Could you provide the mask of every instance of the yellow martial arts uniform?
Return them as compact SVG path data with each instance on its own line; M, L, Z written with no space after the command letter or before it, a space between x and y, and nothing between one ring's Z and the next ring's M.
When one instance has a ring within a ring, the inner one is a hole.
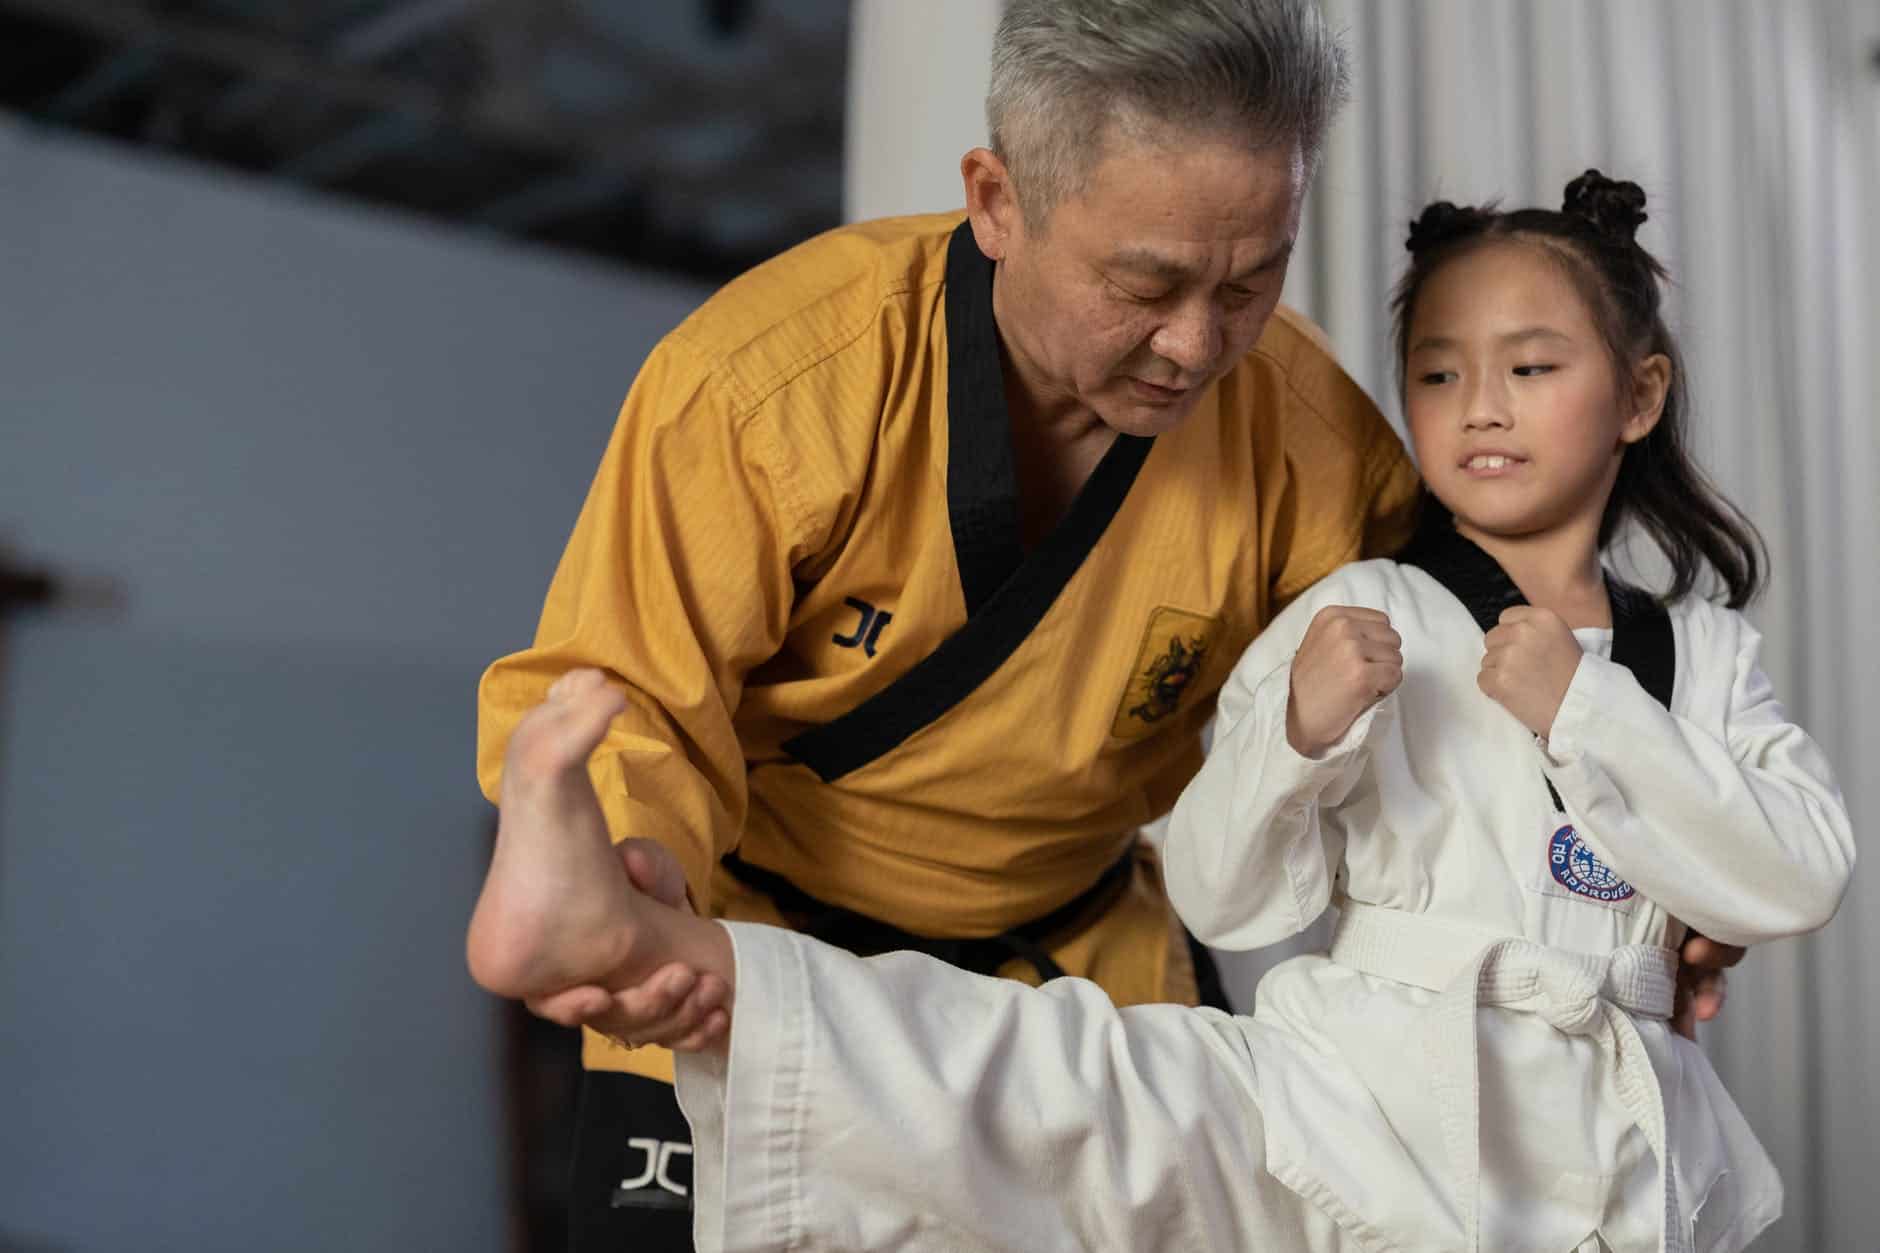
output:
M1174 431L1153 439L1120 435L1058 527L1029 551L1023 548L988 262L956 214L888 220L840 229L805 243L727 285L656 347L635 381L549 591L534 646L493 663L480 688L479 779L495 800L508 733L560 673L593 665L619 678L632 702L590 762L612 835L656 837L678 855L699 908L739 920L784 921L770 900L717 865L729 851L824 901L924 936L988 936L1048 914L1078 897L1132 848L1138 827L1167 811L1202 759L1200 735L1218 688L1249 641L1287 600L1344 562L1392 551L1408 536L1418 482L1397 438L1305 320L1282 309L1256 345ZM1191 998L1187 957L1152 865L1146 863L1046 947L1067 972L1094 978L1120 1003ZM651 1048L630 1053L589 1032L587 1066L669 1077L669 1055Z

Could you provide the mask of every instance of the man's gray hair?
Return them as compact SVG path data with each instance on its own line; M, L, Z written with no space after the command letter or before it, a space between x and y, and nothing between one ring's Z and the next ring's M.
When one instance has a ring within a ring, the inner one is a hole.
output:
M1113 126L1135 136L1159 124L1186 132L1244 138L1250 148L1297 144L1312 172L1331 120L1349 94L1348 56L1315 0L1010 0L995 35L986 110L991 147L1010 168L1025 217L1038 226L1061 199L1081 193Z

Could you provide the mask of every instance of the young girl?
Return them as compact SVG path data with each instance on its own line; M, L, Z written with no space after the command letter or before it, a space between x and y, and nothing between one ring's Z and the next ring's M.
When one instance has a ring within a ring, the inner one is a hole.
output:
M1396 338L1410 437L1431 495L1418 536L1398 559L1347 566L1293 603L1246 652L1221 695L1213 752L1174 810L1164 854L1171 898L1188 927L1214 946L1252 949L1298 932L1332 902L1341 911L1329 953L1286 962L1263 980L1252 1017L1161 1005L1118 1010L1082 980L1029 988L903 953L863 960L788 931L702 920L631 892L614 859L583 766L621 699L593 672L567 677L511 741L498 852L471 933L479 979L508 995L540 995L610 972L609 987L651 986L701 1021L677 1080L694 1132L698 1248L1739 1250L1779 1214L1781 1190L1770 1163L1699 1049L1669 1029L1678 948L1689 927L1727 943L1754 944L1822 927L1837 907L1855 859L1846 811L1819 749L1785 717L1757 663L1758 635L1738 613L1760 581L1755 534L1706 484L1684 451L1685 378L1659 310L1660 267L1634 240L1643 193L1590 172L1570 185L1562 212L1428 207L1411 228L1411 266L1395 298ZM1601 555L1627 521L1643 527L1670 560L1672 583L1662 599L1626 586L1601 567ZM528 968L477 961L478 931L521 919L556 928ZM1694 594L1707 569L1721 582L1728 609Z

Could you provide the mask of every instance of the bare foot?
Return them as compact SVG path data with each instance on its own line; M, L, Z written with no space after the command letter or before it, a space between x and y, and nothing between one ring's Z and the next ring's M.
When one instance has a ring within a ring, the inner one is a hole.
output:
M623 985L653 972L671 955L659 952L658 928L641 925L646 910L663 908L635 891L610 841L603 815L587 772L587 759L627 700L597 669L565 674L515 728L506 751L501 788L499 828L492 863L469 929L467 952L471 972L480 984L501 995L532 998L581 984Z

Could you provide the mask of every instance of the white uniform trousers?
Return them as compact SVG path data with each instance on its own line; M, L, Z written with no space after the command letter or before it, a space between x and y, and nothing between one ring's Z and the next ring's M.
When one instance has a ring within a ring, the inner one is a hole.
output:
M914 953L863 959L780 928L728 923L737 955L737 1001L728 1058L680 1057L677 1094L694 1130L695 1239L700 1253L753 1250L1245 1251L1456 1253L1487 1247L1568 1253L1609 1248L1589 1232L1521 1239L1520 1195L1503 1195L1493 1225L1479 1214L1475 1021L1478 1006L1516 1009L1573 1036L1598 1035L1618 1097L1650 1143L1642 1207L1605 1233L1625 1253L1690 1249L1689 1231L1667 1207L1662 1097L1626 1012L1659 1016L1668 1010L1674 958L1660 951L1578 959L1519 940L1437 953L1390 917L1354 909L1333 947L1356 969L1446 988L1431 1008L1427 1040L1377 1041L1451 1092L1436 1158L1450 1167L1418 1176L1398 1145L1380 1143L1376 1108L1309 1097L1321 1053L1292 1029L1216 1011L1161 1005L1117 1009L1094 983L1062 978L1041 989L967 973ZM1284 1109L1262 1107L1264 1079Z
M783 929L728 923L737 952L737 999L728 1060L682 1055L677 1066L678 1095L694 1130L695 1239L700 1253L784 1249L1167 1253L1369 1250L1267 1172L1246 1019L1166 1004L1117 1009L1093 982L1065 977L1041 989L964 972L918 954L900 953L864 960Z

